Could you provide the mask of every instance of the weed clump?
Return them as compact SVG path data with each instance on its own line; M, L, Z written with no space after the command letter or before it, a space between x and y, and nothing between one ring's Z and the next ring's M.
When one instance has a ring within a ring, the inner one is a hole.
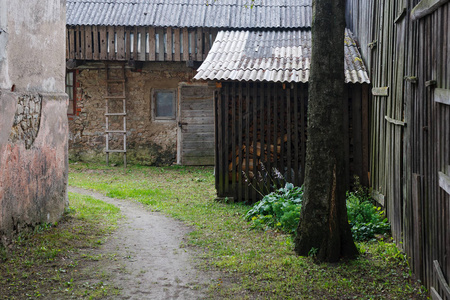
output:
M270 227L279 229L287 233L294 233L299 220L301 207L303 199L303 187L296 187L291 183L286 183L285 186L263 197L263 199L256 204L249 210L245 216L246 220L251 220L253 228L263 228Z
M295 234L297 226L299 221L303 198L303 187L296 187L290 183L286 183L284 187L277 190L266 195L249 210L245 216L246 220L252 222L252 227L256 229L266 229L273 228L289 234ZM390 225L381 208L375 206L370 194L369 190L360 185L358 179L356 179L355 188L353 192L347 192L347 201L346 201L348 217L352 232L355 241L365 241L373 239L376 234L385 234L390 232Z

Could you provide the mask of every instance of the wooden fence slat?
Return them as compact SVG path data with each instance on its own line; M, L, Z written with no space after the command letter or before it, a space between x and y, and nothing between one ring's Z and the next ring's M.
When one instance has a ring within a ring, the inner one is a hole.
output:
M138 39L139 48L139 52L137 56L137 60L141 61L145 61L146 59L146 36L147 32L144 27L139 27L138 32L139 41Z
M196 60L195 46L196 40L195 36L196 31L194 30L190 30L188 31L189 43L188 51L189 53L189 60Z
M243 168L242 170L243 158L243 150L242 152L243 146L243 102L243 83L239 81L238 86L238 104L239 108L238 117L238 145L239 143L238 149L239 153L238 180L238 198L241 202L243 195L243 178L242 174ZM237 151L234 148L233 151Z
M189 59L189 33L187 28L183 28L182 31L182 39L183 39L182 43L182 47L183 51L182 52L183 55L182 60L184 61L188 61Z
M180 30L179 28L175 28L173 29L174 35L174 41L173 39L174 45L174 61L180 61L181 59L180 55L181 51L180 36Z
M76 41L75 43L76 36L76 32L74 28L72 27L73 28L69 28L68 33L69 42L70 54L69 54L70 59L75 59L76 57L76 51L75 47Z
M70 37L71 33L69 29L70 28L66 28L66 42L65 40L66 46L66 59L70 59L71 58L70 55Z
M291 89L288 85L286 88L287 95L286 104L286 111L287 143L287 180L292 183L293 182L292 173L292 134L291 107Z
M229 164L228 158L229 140L229 117L231 112L229 110L229 105L231 96L230 93L230 86L226 85L224 89L225 94L223 98L223 102L222 106L224 118L223 122L224 126L223 131L223 144L221 148L222 155L224 156L223 160L223 165L224 175L229 173L227 169ZM227 193L229 189L229 180L228 176L224 176L224 188ZM224 148L227 151L223 151Z
M298 90L298 85L294 85L294 94L293 98L294 102L293 101L294 109L294 117L293 115L294 124L293 122L294 128L294 137L297 137L297 141L294 140L294 170L295 170L294 174L294 179L293 181L296 186L300 186L300 174L298 174L299 168L299 156L300 154L299 149L299 145L302 141L303 140L300 134L299 133L299 124L298 120L300 115L299 112L299 105L301 105L301 100L299 99Z
M258 158L257 151L258 153L257 146L258 141L257 134L257 127L258 101L258 97L257 82L253 83L252 96L251 98L252 100L251 104L253 109L250 125L251 124L253 130L252 137L253 153L252 159L253 163L253 180L252 178L253 186L256 187L257 185L257 174L258 176L257 168L257 164ZM252 187L252 199L251 197L252 202L256 200L256 190ZM264 151L261 148L260 151Z
M231 131L232 141L231 149L232 153L231 159L232 157L232 165L231 163L232 168L231 172L232 180L232 188L234 192L234 197L236 200L240 200L239 197L237 188L236 184L236 175L240 176L240 174L236 174L236 162L237 158L236 153L236 138L237 126L236 121L237 123L236 116L236 96L237 98L236 89L236 84L234 81L232 84L231 101L232 127ZM229 169L228 172L229 174Z
M150 27L148 32L149 36L148 38L149 42L149 61L155 61L156 59L156 34L155 29L154 27Z
M108 56L107 49L108 44L107 42L106 35L107 31L105 26L98 26L98 31L100 35L100 48L99 59L102 60L106 60Z
M108 60L115 60L116 56L116 45L117 43L115 39L116 38L115 27L111 26L109 26L108 28L107 26L108 40L107 39L108 47Z
M85 42L85 59L91 60L92 58L92 50L93 52L92 45L92 26L84 26Z
M81 59L85 59L86 55L85 57L86 50L85 52L85 26L78 26L79 36L80 36L78 50L79 48L77 58Z
M172 28L170 27L169 26L166 30L166 37L167 35L166 42L166 53L167 51L166 60L168 61L172 61L173 51Z
M251 180L250 175L249 168L250 170L250 157L249 153L250 149L250 116L251 118L250 111L250 84L248 81L245 85L245 115L243 116L245 120L245 147L246 151L245 160L246 171L245 169L246 176L249 181ZM249 188L247 184L245 187L245 201L249 201Z
M196 36L195 51L192 51L196 54L196 58L195 60L199 61L203 61L203 31L201 27L198 27L196 31Z
M125 51L126 44L125 46L125 36L126 32L124 27L123 26L120 26L116 27L116 35L117 41L116 39L117 46L116 60L125 60L126 56Z
M92 58L95 60L99 60L100 54L99 48L100 48L99 34L98 30L98 26L92 26L93 42L93 54Z

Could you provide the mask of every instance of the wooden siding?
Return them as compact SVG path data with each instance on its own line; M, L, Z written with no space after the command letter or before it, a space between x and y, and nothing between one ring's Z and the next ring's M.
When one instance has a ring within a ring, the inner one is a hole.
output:
M224 82L220 91L216 94L215 101L216 138L215 145L216 185L218 197L231 197L236 201L256 202L260 197L250 185L257 186L262 184L259 172L264 176L269 169L277 168L287 181L299 185L303 184L304 176L305 152L308 88L307 84L258 83L230 82ZM353 181L353 174L358 175L363 182L368 182L368 155L363 152L368 149L368 122L367 97L361 96L368 93L368 85L359 85L347 84L348 97L343 104L345 108L345 133L346 155L348 159L346 165L347 181L350 185ZM247 178L251 183L245 182Z
M371 100L371 184L378 198L385 201L388 216L392 226L392 233L398 246L408 254L414 274L431 290L444 299L450 299L448 284L450 277L450 196L446 188L446 179L450 174L450 107L448 98L450 94L450 1L440 1L348 0L347 25L355 34L365 61L369 67L371 80L374 88ZM387 92L382 94L379 88L385 88ZM417 14L419 7L421 12Z
M93 60L111 60L124 61L128 60L143 61L203 61L208 53L217 34L217 29L201 28L174 28L134 27L112 26L67 26L66 31L66 59Z
M207 86L185 85L180 86L179 121L180 146L179 153L182 165L214 165L214 113L213 109L214 105L213 95L214 93L212 88Z

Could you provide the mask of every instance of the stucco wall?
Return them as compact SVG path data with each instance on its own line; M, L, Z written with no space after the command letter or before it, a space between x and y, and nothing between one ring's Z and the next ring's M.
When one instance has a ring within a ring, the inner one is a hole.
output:
M127 160L132 163L151 165L167 165L176 162L177 132L177 120L161 121L153 121L151 113L151 95L153 89L178 89L179 82L188 82L193 76L193 70L186 67L185 63L167 62L146 62L142 69L134 70L127 68L125 74L126 80L127 114ZM69 119L70 132L69 137L69 156L71 160L94 161L105 161L105 115L105 103L104 96L106 92L106 71L103 64L93 64L80 67L76 76L77 88L77 114ZM110 155L110 161L119 163L123 160L121 154Z
M41 222L54 222L61 216L67 203L67 146L68 126L66 113L68 98L64 91L65 57L65 0L55 0L0 0L0 175L0 236L7 237L27 226L32 226Z

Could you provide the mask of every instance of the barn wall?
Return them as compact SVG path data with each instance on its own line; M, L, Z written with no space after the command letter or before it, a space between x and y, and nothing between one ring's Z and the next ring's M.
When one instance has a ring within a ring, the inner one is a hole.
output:
M22 0L16 1L0 0L0 187L0 237L7 238L25 227L44 222L54 222L61 216L67 201L67 138L68 128L66 112L67 108L67 96L64 92L64 74L65 58L64 43L65 1L56 0L30 1Z
M216 185L218 197L231 197L236 201L255 202L261 198L254 187L262 190L264 186L272 186L268 175L274 179L273 167L279 171L286 181L299 186L303 184L306 152L308 84L297 84L238 82L224 82L215 99L216 129L215 135ZM363 184L368 184L368 126L367 85L346 84L347 98L342 102L344 114L343 135L345 146L345 178L348 189L354 181L354 175L358 176Z
M127 160L132 163L136 163L148 165L166 165L176 162L177 140L177 120L161 121L153 121L151 115L151 97L152 89L178 89L179 82L188 82L193 76L193 70L186 67L185 63L167 62L148 62L143 65L142 69L136 70L126 68L125 74L126 80L127 114ZM105 65L101 63L83 66L78 69L76 78L77 84L77 115L69 117L70 132L69 139L69 156L71 160L92 161L105 161L105 155L104 151L105 145L105 103L104 96L106 92L106 72ZM123 161L120 154L110 155L110 161L114 163Z
M450 299L450 290L447 285L450 279L450 104L450 1L398 1L348 0L347 25L353 28L371 71L370 77L373 85L371 107L371 184L375 192L374 196L386 206L388 216L392 226L392 234L397 244L408 255L414 274L425 283L434 298Z

